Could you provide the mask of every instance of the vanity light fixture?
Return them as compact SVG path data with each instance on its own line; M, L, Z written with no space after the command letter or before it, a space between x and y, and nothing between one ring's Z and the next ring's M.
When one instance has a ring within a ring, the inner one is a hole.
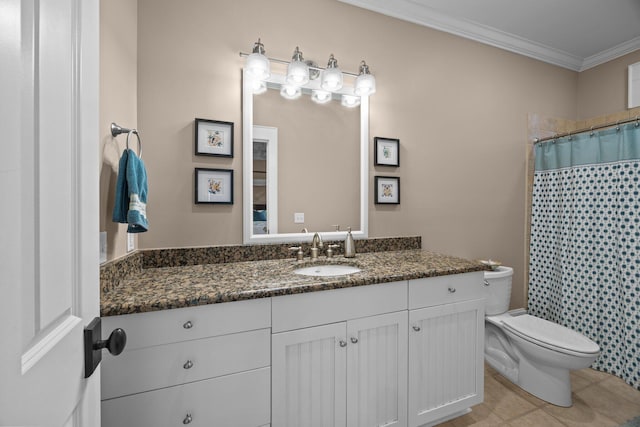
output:
M259 38L253 48L252 54L248 55L246 62L246 69L248 74L255 79L264 81L270 77L270 64L269 60L265 55L265 51L264 47Z
M246 58L245 71L246 75L251 81L251 87L254 94L264 93L267 89L267 85L280 86L282 96L288 99L298 99L303 93L311 93L312 100L317 103L323 103L330 102L336 95L340 95L342 106L357 107L361 101L361 97L373 95L376 91L376 81L365 61L361 61L358 74L342 71L338 66L336 58L331 54L326 68L318 67L315 62L304 59L299 47L295 48L291 61L266 57L264 46L259 38L255 43L251 54L240 52L240 56ZM277 74L271 77L270 63L284 64L287 68L286 75ZM355 78L353 85L344 86L344 75Z
M341 89L343 85L343 79L342 72L338 66L337 61L331 53L328 63L327 67L322 73L322 78L321 85L322 89L329 91L336 91Z
M332 100L331 92L323 90L317 89L313 90L312 89L312 93L311 97L312 101L313 101L319 104L323 104L328 102Z
M359 96L368 96L376 92L376 84L374 76L370 72L369 67L363 59L360 65L359 70L359 74L357 78L356 78L354 90L355 94Z
M280 93L284 98L292 100L300 97L302 93L301 87L296 85L292 85L287 84L283 85L282 85Z
M342 105L349 108L354 108L360 105L360 96L348 95L344 94L346 95L342 95L341 101L341 105Z
M309 66L305 62L301 52L298 47L296 47L292 57L292 61L288 64L287 71L286 82L291 85L301 86L309 82Z

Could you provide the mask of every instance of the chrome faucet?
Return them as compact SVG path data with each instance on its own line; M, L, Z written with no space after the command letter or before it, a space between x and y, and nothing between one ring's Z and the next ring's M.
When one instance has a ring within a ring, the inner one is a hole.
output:
M311 260L315 260L319 257L318 256L319 249L323 248L323 242L321 236L316 232L313 237L312 241L311 254Z

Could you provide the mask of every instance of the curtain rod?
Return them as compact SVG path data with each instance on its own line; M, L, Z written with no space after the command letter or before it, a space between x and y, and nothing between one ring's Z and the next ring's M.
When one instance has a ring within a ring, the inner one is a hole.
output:
M640 126L640 116L635 116L637 117L628 119L604 124L587 128L580 129L575 131L558 134L551 137L541 138L534 138L534 145L540 143L550 140L557 139L563 137L600 129L616 126L633 122L636 122L636 127Z

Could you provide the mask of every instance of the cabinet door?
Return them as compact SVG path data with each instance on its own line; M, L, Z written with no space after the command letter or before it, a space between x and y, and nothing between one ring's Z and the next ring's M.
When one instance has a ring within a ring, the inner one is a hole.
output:
M372 427L383 426L406 427L407 420L407 311L403 311L354 320L347 322L347 423L349 427Z
M321 427L346 426L346 323L337 323L275 334L272 337L272 427Z
M446 417L481 402L483 397L484 299L479 299L414 310L409 311L409 423L410 427L419 426Z

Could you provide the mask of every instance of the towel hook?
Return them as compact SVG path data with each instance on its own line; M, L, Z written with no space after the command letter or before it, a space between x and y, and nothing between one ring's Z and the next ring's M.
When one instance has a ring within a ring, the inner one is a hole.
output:
M129 149L129 139L131 135L131 134L135 134L137 138L138 144L138 157L142 159L142 146L140 137L138 133L135 129L131 129L127 134L126 144L126 148Z

